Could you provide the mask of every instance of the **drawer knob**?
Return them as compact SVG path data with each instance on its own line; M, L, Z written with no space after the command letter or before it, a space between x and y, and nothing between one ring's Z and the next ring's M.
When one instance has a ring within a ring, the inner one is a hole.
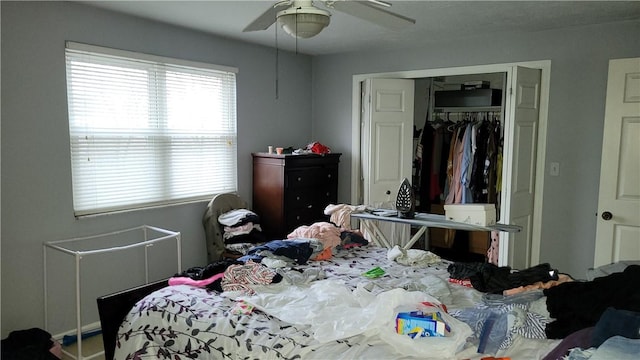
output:
M298 181L300 182L302 179L301 177L298 177L297 180Z
M296 200L300 200L300 197L298 196L297 195Z
M295 219L300 220L300 216L299 215L295 217L297 218Z
M330 178L332 177L331 174L328 174L327 177Z
M311 204L311 205L306 206L310 209L314 206Z

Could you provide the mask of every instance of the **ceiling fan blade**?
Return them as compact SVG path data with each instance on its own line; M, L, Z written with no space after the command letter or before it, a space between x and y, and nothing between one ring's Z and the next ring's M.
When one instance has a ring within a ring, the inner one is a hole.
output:
M336 10L343 12L350 15L379 25L385 27L393 29L401 29L416 23L414 19L400 15L376 6L373 2L365 1L334 1L332 2L327 2L327 6L330 6Z
M265 30L271 26L276 21L276 17L277 13L282 9L278 9L282 3L277 3L272 5L263 13L257 18L249 24L243 29L243 32L248 32Z

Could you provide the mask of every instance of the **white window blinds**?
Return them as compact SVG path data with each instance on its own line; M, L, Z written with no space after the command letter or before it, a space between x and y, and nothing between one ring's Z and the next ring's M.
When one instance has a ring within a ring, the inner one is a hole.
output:
M66 49L67 84L72 171L74 212L78 216L168 204L209 198L216 193L237 191L236 69L122 51L68 42Z

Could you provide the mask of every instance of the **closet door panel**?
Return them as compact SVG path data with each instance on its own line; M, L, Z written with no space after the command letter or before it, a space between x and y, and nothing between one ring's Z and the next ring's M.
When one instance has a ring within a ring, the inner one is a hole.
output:
M537 129L537 124L531 122L516 124L515 138L515 142L521 145L514 149L514 156L516 160L514 164L516 166L512 185L513 189L512 193L528 198L533 196L535 179L533 175L535 172L535 148Z
M374 133L375 141L378 145L375 154L375 162L373 165L373 179L374 184L380 184L385 182L394 181L401 179L403 174L402 163L402 152L400 147L393 148L382 145L386 142L396 144L401 144L404 142L403 135L404 131L402 124L377 124Z
M500 251L502 255L500 265L508 265L514 268L523 269L531 266L530 259L532 240L532 224L534 206L535 184L535 173L537 146L537 138L539 115L539 101L541 74L540 69L531 69L517 66L512 70L511 85L512 93L508 103L508 111L513 121L505 123L505 132L503 190L503 201L507 206L502 207L504 216L500 217L504 223L521 225L524 229L516 234L501 233ZM507 259L506 264L503 259Z
M526 243L529 236L532 230L532 223L533 217L530 215L526 215L521 217L513 218L510 224L521 226L523 229L519 232L510 234L514 243ZM513 263L520 263L518 264L528 263L531 255L531 247L521 247L513 246L509 248L509 257Z
M363 169L364 185L364 204L369 205L385 202L389 200L395 201L400 184L404 178L411 179L412 163L412 144L414 105L414 80L402 79L370 79L365 82L365 96L367 103L363 109L365 136L364 142L369 144L369 157Z

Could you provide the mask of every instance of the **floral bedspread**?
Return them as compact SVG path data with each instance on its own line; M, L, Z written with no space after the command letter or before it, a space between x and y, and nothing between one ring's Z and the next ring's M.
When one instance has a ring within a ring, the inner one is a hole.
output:
M378 337L362 334L327 342L317 341L311 325L286 322L259 310L255 310L249 314L239 314L232 310L237 303L234 299L206 289L182 285L168 287L152 293L136 304L124 321L119 331L115 352L115 359L311 359L352 359L356 358L387 359L409 358ZM402 265L387 259L387 249L369 246L338 251L329 261L313 261L297 269L315 268L322 269L327 279L337 280L352 289L361 286L373 293L401 288L410 291L421 291L436 298L447 306L449 311L471 307L481 301L482 294L473 289L448 282L447 261L432 265L417 267ZM377 266L385 271L384 275L373 280L362 275ZM475 354L475 344L470 344L463 349L465 354ZM464 353L458 352L449 358L457 358ZM428 358L426 354L415 358Z

